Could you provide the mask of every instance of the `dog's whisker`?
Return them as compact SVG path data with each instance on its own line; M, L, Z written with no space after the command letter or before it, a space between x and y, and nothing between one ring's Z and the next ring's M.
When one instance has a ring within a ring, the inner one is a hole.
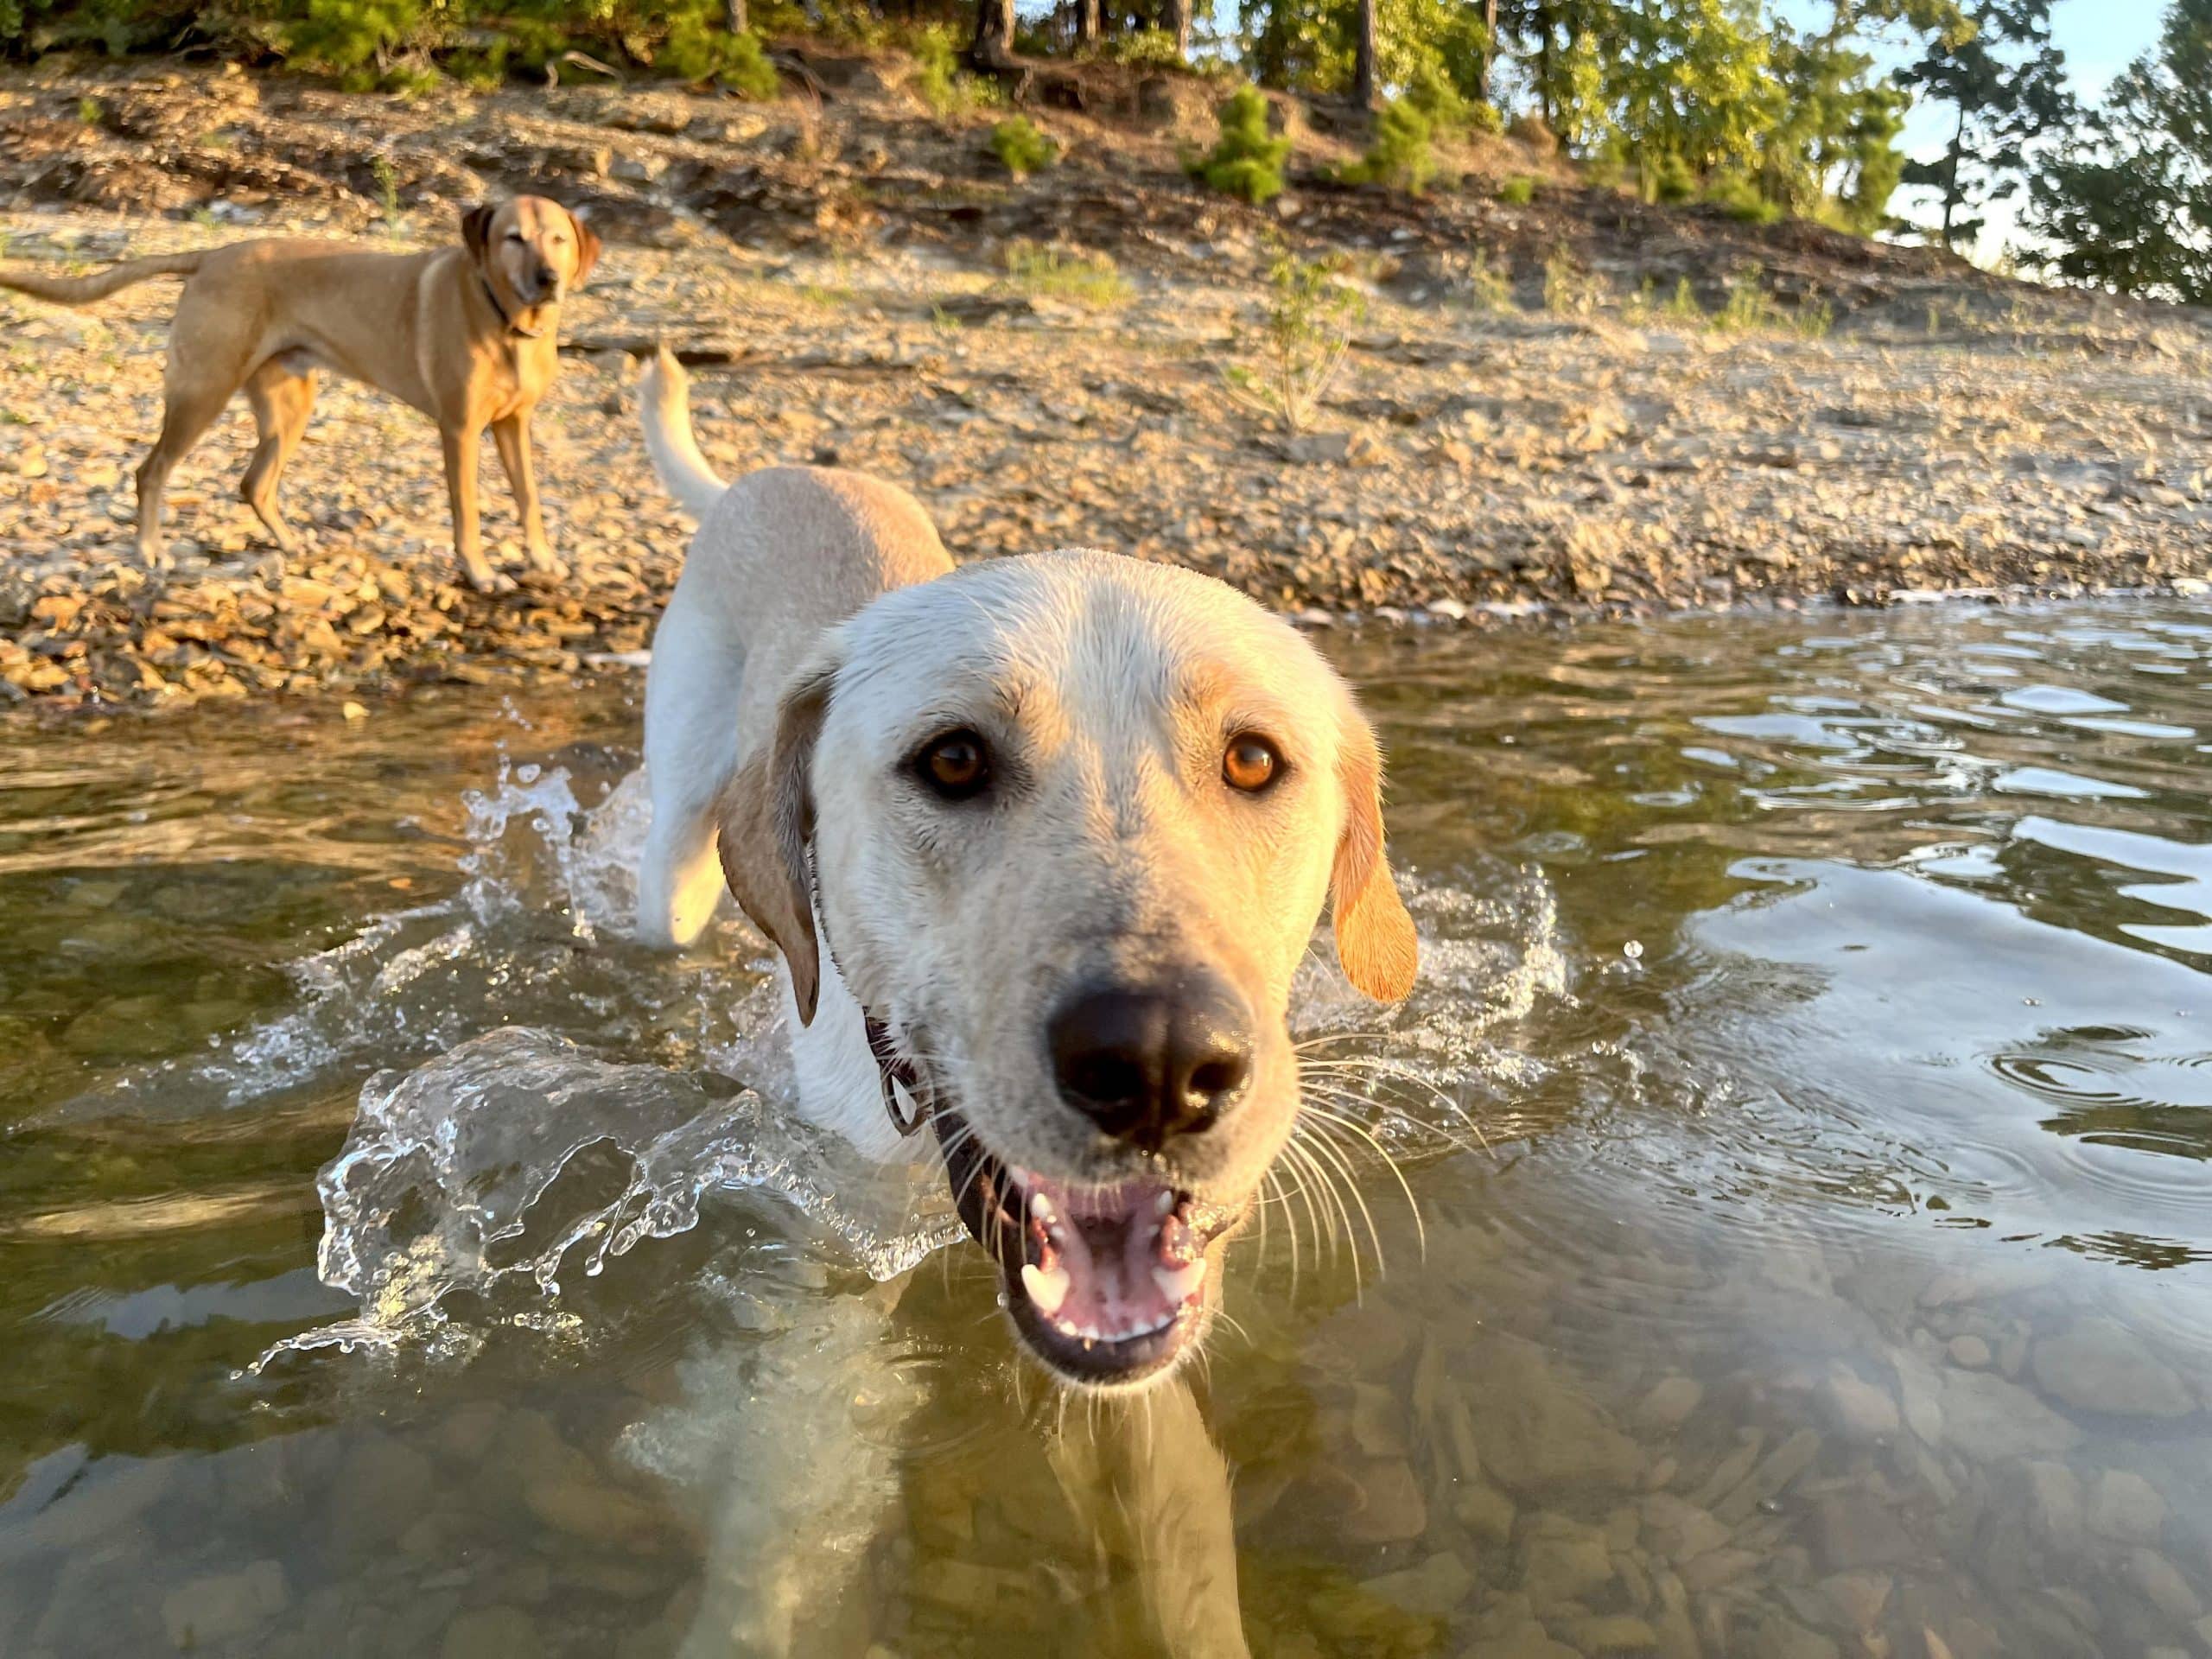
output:
M1376 1154L1391 1173L1404 1194L1415 1226L1418 1243L1422 1260L1426 1261L1426 1228L1418 1202L1398 1161L1368 1129L1352 1120L1307 1102L1302 1103L1301 1113L1310 1114L1319 1125L1335 1125L1360 1137Z
M1350 1110L1377 1119L1373 1126L1395 1125L1422 1136L1433 1136L1454 1151L1474 1152L1477 1146L1397 1103L1324 1079L1303 1078L1302 1095L1308 1100L1318 1098L1342 1105Z
M1284 1146L1283 1155L1300 1171L1300 1190L1313 1226L1317 1257L1325 1229L1329 1262L1333 1267L1338 1259L1341 1240L1336 1217L1313 1198L1315 1186L1326 1185L1319 1172L1313 1166L1312 1158L1294 1139ZM1357 1288L1356 1272L1356 1300Z
M1294 1052L1303 1053L1314 1049L1347 1042L1368 1040L1386 1040L1395 1033L1382 1030L1363 1032L1351 1032L1323 1033L1291 1044Z
M1286 1229L1288 1234L1291 1256L1291 1278L1290 1296L1292 1302L1295 1304L1300 1274L1300 1250L1294 1215L1286 1208ZM1272 1165L1265 1174L1265 1184L1273 1189L1274 1205L1287 1206L1287 1199L1283 1192L1278 1172Z
M1382 1246L1369 1206L1365 1205L1357 1173L1342 1145L1338 1142L1318 1108L1309 1114L1303 1114L1294 1133L1302 1138L1306 1147L1343 1179L1338 1183L1341 1192L1359 1211L1374 1247L1377 1274L1387 1272Z
M1379 1236L1357 1190L1357 1183L1334 1148L1312 1137L1306 1126L1294 1126L1293 1138L1322 1178L1326 1190L1340 1219L1355 1282L1355 1301L1363 1298L1363 1281L1357 1236L1345 1193L1365 1217L1376 1257L1376 1271L1384 1270Z
M1357 1068L1421 1090L1428 1101L1465 1126L1483 1152L1495 1159L1496 1154L1478 1122L1458 1102L1428 1079L1379 1060L1371 1068ZM1402 1105L1368 1096L1355 1096L1365 1103L1386 1106L1408 1123L1463 1150L1475 1150L1445 1128ZM1350 1081L1352 1070L1338 1062L1301 1062L1301 1077L1314 1075L1336 1077L1339 1082Z

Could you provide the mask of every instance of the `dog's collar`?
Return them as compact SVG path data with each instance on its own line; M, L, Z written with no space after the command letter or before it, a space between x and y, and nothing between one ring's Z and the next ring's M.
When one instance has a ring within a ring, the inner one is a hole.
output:
M488 302L499 317L507 334L526 339L541 338L542 330L524 327L515 321L515 315L511 315L502 304L492 283L479 266L476 270L480 283Z
M910 1137L922 1128L932 1114L933 1096L925 1089L918 1066L897 1052L887 1023L870 1010L862 1009L867 1037L878 1068L882 1100L889 1120L901 1137Z

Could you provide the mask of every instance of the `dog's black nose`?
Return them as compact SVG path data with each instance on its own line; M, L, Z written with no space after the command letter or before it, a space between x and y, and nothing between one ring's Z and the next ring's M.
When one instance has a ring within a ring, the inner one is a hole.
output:
M1206 1128L1242 1096L1251 1075L1254 1047L1249 1014L1242 999L1211 975L1199 973L1156 986L1110 985L1081 990L1063 1005L1049 1023L1048 1037L1056 1083L1064 1099L1111 1135L1156 1153L1172 1138Z
M534 291L539 297L552 293L557 283L557 274L550 266L540 265L532 274L532 282Z

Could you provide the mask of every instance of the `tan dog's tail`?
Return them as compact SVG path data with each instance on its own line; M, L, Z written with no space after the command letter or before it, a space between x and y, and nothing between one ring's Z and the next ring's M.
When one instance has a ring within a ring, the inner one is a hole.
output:
M703 519L728 486L715 474L697 447L690 419L688 399L689 378L676 358L664 344L645 372L639 384L639 416L648 453L662 484L696 519Z
M0 270L0 286L48 302L70 307L86 306L122 289L158 277L171 276L188 276L199 270L206 255L195 251L150 257L127 261L87 276L56 277L36 274L22 267Z

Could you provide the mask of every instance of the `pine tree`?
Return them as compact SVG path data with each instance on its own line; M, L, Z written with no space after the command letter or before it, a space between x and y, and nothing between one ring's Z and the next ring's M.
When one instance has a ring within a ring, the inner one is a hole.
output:
M2200 304L2212 303L2212 0L2177 0L2164 17L2158 48L2139 60L2113 84L2107 107L2082 126L2070 143L2050 156L2031 183L2031 226L2054 247L2041 263L2069 280Z
M1954 106L1954 129L1942 157L1905 165L1903 182L1935 189L1941 205L1940 240L1948 250L1975 239L1986 220L1971 211L2018 194L2031 143L2079 118L2066 82L2064 54L2050 41L2050 0L1981 0L1967 16L1972 32L1933 36L1921 59L1898 73L1898 83L1931 101Z

